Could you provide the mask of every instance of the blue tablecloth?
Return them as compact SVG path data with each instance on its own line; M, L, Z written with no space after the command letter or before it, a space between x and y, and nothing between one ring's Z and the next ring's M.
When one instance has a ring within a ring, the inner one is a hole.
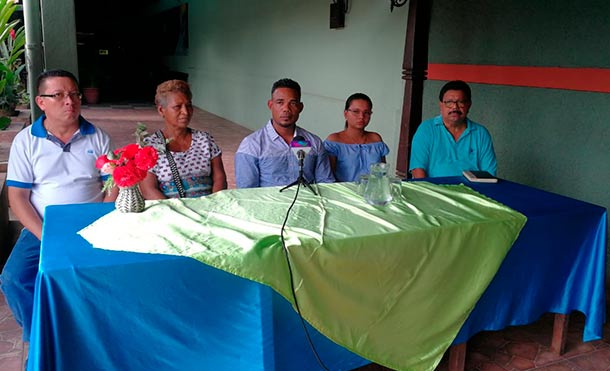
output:
M95 249L75 233L114 208L112 204L87 204L48 207L46 212L40 268L37 280L29 360L29 370L123 370L171 370L228 369L267 370L320 369L307 344L297 315L285 300L266 286L237 277L183 257L110 251ZM479 331L529 323L545 312L567 313L576 309L586 314L584 341L600 338L605 314L604 287L605 278L606 210L597 206L506 181L495 184L476 184L459 177L433 180L440 183L465 183L475 189L525 214L528 222L490 285L462 328L454 343L463 342ZM332 343L309 326L316 347L327 366L333 370L351 370L369 362ZM103 303L91 299L101 295L112 298Z
M142 254L95 249L75 232L114 209L113 203L57 206L47 208L39 273L37 278L28 370L290 370L320 370L307 342L299 318L287 301L268 287L203 264L191 258L154 254ZM331 370L350 370L371 363L335 344L307 324L318 352ZM104 296L104 302L97 301Z
M547 312L567 314L575 310L586 314L583 341L600 339L605 318L605 280L607 229L607 209L595 205L501 179L498 183L480 183L468 182L464 177L431 178L426 180L439 184L452 184L460 182L526 215L528 220L499 270L456 337L454 344L463 343L478 332L485 330L499 330L511 325L521 325L531 323Z

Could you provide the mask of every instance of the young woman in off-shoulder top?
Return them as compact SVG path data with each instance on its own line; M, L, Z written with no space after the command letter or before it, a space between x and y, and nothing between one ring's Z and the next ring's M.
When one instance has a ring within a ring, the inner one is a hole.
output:
M389 149L378 133L365 130L371 119L373 105L371 99L364 93L354 93L347 99L344 110L345 124L344 130L331 134L324 142L324 146L329 155L330 163L337 181L342 182L356 181L363 174L369 174L370 165L374 163L385 162L385 156L389 153Z

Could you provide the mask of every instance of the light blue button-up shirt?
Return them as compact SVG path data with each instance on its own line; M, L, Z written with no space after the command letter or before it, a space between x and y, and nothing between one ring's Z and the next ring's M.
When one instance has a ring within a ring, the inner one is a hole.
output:
M299 167L298 160L290 147L274 129L270 119L265 126L243 139L235 155L235 176L237 188L245 188L279 186L288 185L297 180L299 173ZM311 143L311 149L305 158L303 168L303 175L309 183L329 183L335 181L326 152L319 137L297 126L295 135L303 137Z

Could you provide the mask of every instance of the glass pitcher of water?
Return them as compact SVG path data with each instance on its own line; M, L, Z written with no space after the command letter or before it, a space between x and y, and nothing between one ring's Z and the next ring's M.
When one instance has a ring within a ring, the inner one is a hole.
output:
M372 205L385 205L392 201L392 197L389 178L387 175L388 167L386 163L376 163L370 165L370 173L367 185L364 192L364 197L367 202Z

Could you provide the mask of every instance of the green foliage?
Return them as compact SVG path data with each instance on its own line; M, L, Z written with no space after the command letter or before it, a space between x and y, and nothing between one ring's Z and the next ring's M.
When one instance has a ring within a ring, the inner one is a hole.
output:
M136 130L134 134L136 138L136 143L142 147L146 145L145 141L144 141L146 137L150 135L147 130L147 128L145 124L141 122L137 122Z
M23 26L16 28L20 22L19 20L9 21L17 6L12 0L0 0L0 109L8 111L13 111L17 104L22 103L25 95L26 97L25 87L20 78L20 74L25 67L20 57L25 52L25 30Z
M137 122L136 130L134 134L136 138L136 143L142 147L149 145L145 140L148 136L152 135L147 131L147 128L145 124L141 122ZM166 145L173 139L169 138L171 139L166 139L164 145L152 145L157 151L159 153L164 153L166 149Z
M2 116L4 117L0 117L0 130L4 130L9 126L11 122L11 118L10 117Z
M102 189L102 192L106 192L110 193L113 187L115 187L114 178L111 176L104 181Z

